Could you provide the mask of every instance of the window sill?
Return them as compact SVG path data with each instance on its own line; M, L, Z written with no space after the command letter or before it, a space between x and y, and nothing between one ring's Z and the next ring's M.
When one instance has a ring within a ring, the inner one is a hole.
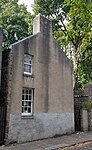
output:
M29 77L34 78L34 74L30 74L24 73L23 76L25 77Z
M24 119L34 119L34 115L21 115L21 118Z

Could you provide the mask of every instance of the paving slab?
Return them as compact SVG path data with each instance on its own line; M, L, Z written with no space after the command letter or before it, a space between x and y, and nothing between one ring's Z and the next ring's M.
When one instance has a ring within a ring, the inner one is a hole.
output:
M2 146L1 145L0 150L55 150L59 148L63 148L69 146L75 145L76 144L85 142L90 141L92 141L92 131L88 132L80 132L69 135L65 135L58 137L50 138L42 140L31 142L26 143L22 144L11 145L7 146Z

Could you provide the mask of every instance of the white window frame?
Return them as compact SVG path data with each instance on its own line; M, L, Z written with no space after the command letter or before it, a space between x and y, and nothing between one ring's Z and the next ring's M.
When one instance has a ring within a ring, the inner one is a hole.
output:
M31 75L32 75L32 56L28 54L25 54L24 57L24 74ZM30 67L31 72L29 72L25 71L25 65L29 67ZM27 59L28 56L29 62L26 62L25 59ZM30 64L30 62L31 62L31 63Z
M25 88L23 88L22 91L22 110L21 115L24 116L29 116L33 115L33 89ZM30 109L30 112L28 112L28 109ZM31 90L31 94L30 92ZM25 109L26 107L26 111ZM26 103L26 104L25 105L25 103ZM30 104L30 105L29 106L29 104ZM25 111L24 112L24 110L25 110Z

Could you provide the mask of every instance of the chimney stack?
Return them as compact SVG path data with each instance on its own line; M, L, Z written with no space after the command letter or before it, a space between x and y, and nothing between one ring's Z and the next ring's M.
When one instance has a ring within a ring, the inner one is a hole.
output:
M53 33L52 32L51 21L45 17L40 14L38 14L34 20L33 23L33 34L35 34L39 32L40 32L45 35L49 35Z

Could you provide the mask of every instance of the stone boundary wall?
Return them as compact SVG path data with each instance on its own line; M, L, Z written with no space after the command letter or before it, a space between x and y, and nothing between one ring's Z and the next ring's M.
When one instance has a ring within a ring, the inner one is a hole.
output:
M88 84L90 83L84 85L84 90L74 90L74 98L85 97L89 97L87 98L92 99L92 84Z
M82 131L89 131L87 130L92 131L92 109L87 109L89 110L85 109L82 109L81 112L81 127Z
M81 130L84 131L88 131L88 112L85 108L84 110L81 110Z
M88 110L88 130L91 130L92 132L92 109Z
M83 102L87 101L91 99L92 99L92 84L85 84L84 89L85 90L74 90L74 104L75 118L75 129L76 131L87 130L87 120L83 118L86 118L84 117L82 117L86 115L86 112L85 114L81 111ZM83 119L85 120L85 125L83 125Z
M92 99L92 84L85 84L84 87L84 95L88 95L90 100Z

